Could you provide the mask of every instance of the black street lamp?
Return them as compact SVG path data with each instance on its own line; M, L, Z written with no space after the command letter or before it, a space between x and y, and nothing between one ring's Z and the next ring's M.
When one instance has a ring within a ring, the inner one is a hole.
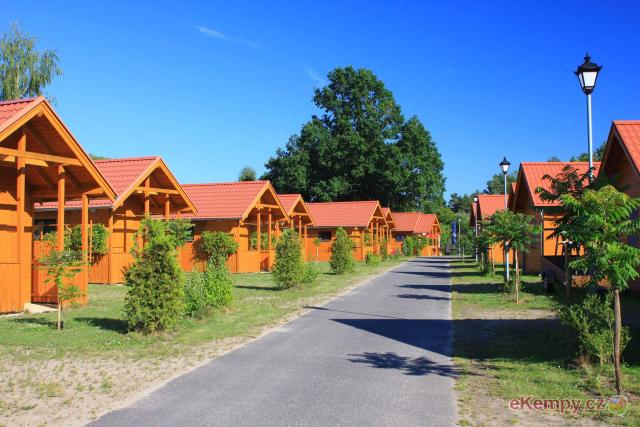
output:
M589 176L592 180L593 154L592 131L592 116L591 95L595 87L598 75L602 68L603 67L591 62L591 58L588 53L584 58L584 63L579 66L575 72L576 76L578 77L581 88L587 97L587 116L588 138L588 156Z
M507 176L510 164L512 164L506 159L505 155L499 165L504 177L504 203L505 211L508 210L508 204L507 181ZM509 278L509 249L505 245L505 276L508 284Z

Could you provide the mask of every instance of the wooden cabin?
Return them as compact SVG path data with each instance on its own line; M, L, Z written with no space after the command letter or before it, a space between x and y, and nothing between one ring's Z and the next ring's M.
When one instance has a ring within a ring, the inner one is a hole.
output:
M115 202L104 198L92 200L89 205L92 224L104 224L108 230L108 253L103 255L90 255L89 283L115 284L124 282L124 273L134 260L131 251L134 244L134 237L144 217L160 217L169 218L173 215L195 211L195 207L163 160L157 156L151 157L125 158L95 161L97 168L110 184L116 193ZM36 205L36 237L47 231L57 208L57 203L50 202ZM66 202L66 225L71 227L80 223L80 203L75 201Z
M607 177L617 188L632 197L640 198L640 120L633 121L614 121L611 126L599 172L599 176ZM635 292L640 292L640 279L629 283L630 288ZM632 237L628 240L635 246L640 247L640 239L637 237Z
M429 238L430 242L426 247L422 249L420 256L436 256L440 255L441 234L441 230L439 222L435 214L427 214L419 212L392 212L395 223L395 227L391 231L392 239L391 239L393 251L402 251L402 246L404 241L407 236L421 236Z
M500 194L496 195L492 194L478 194L478 201L476 205L477 210L475 216L478 221L478 233L480 233L484 225L489 222L490 217L496 212L505 210L505 198L504 194ZM500 244L495 243L488 250L488 262L492 263L503 264L505 260L504 257L504 251ZM510 257L510 262L513 262L513 256Z
M300 194L278 194L278 198L286 213L292 227L298 231L300 239L302 243L302 250L303 256L306 261L308 250L309 252L311 246L315 247L312 242L309 242L308 233L308 226L314 227L314 224L304 201Z
M270 181L247 181L243 182L197 184L186 184L182 186L197 209L197 214L184 215L195 224L193 240L184 246L181 255L181 264L184 271L201 270L206 267L206 259L200 243L203 231L222 231L231 234L239 245L237 252L229 257L227 264L230 272L239 273L270 271L275 258L274 236L278 236L282 227L291 223Z
M352 202L341 202L307 203L306 205L315 225L309 229L309 239L313 242L309 249L307 259L314 261L328 261L331 256L331 249L336 237L337 228L343 228L354 243L354 259L364 261L367 253L380 253L382 239L388 226L380 205L379 201L354 201Z
M26 303L57 303L57 289L53 283L34 284L32 278L42 272L33 264L34 202L59 201L63 207L66 200L79 200L79 215L82 226L82 250L86 261L88 242L89 204L91 199L96 197L115 200L115 192L44 97L37 97L28 99L0 102L0 313L23 311ZM83 268L73 281L85 295L78 302L87 302L87 268ZM53 229L63 229L65 222L65 210L61 208L53 212ZM64 249L64 233L58 233L56 244L59 250Z
M514 195L511 201L510 209L515 212L531 215L535 220L535 224L543 227L541 234L529 251L520 255L521 267L526 274L539 274L542 270L542 258L546 257L552 260L557 257L564 257L563 243L557 238L549 239L556 227L556 221L564 214L559 210L560 202L547 202L542 200L536 190L540 187L549 189L549 181L542 178L546 175L555 177L561 173L566 166L571 166L577 169L579 173L584 174L588 171L588 162L522 162L519 169ZM594 167L598 167L599 163L595 162ZM560 263L565 262L555 259Z

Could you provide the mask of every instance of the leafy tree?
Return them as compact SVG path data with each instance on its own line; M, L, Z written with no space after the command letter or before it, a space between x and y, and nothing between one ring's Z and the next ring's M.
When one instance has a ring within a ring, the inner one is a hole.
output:
M185 223L147 219L143 220L137 234L144 236L145 243L142 248L138 247L133 251L135 259L133 265L125 272L125 282L129 287L125 300L125 311L129 329L142 332L146 334L169 329L175 327L184 314L185 306L184 286L183 282L184 278L177 259L176 248L183 244L180 231Z
M332 271L336 274L341 275L353 270L354 266L353 252L354 244L344 229L340 227L336 232L336 237L331 250L330 264Z
M42 266L47 272L47 277L44 281L52 282L56 285L57 299L57 329L62 330L62 312L65 302L71 301L84 295L78 287L72 284L73 278L81 271L83 263L79 254L75 251L68 249L59 250L52 244L55 240L49 239L49 244L44 256L39 261Z
M257 178L257 174L255 170L249 166L245 166L240 171L238 180L241 181L255 181Z
M469 216L473 200L476 194L481 192L477 191L471 194L465 194L451 193L449 203L448 201L447 205L453 212L458 213L463 213Z
M519 274L518 253L528 252L529 248L534 242L537 235L541 230L532 223L534 218L529 215L517 213L510 211L496 211L491 217L486 229L493 242L499 243L503 248L505 252L514 249L515 273L514 287L515 293L515 302L519 304ZM509 285L506 281L506 274L505 276L505 282L507 286Z
M561 238L564 246L565 268L566 282L565 280L566 300L570 301L572 279L571 262L573 253L579 253L581 242L569 239L567 236L572 233L573 219L572 215L565 215L564 208L560 205L554 207L554 202L560 202L563 195L570 195L575 198L579 198L585 190L590 187L598 187L602 185L603 179L599 178L592 182L589 179L589 171L581 172L573 165L566 165L559 174L554 177L547 174L543 176L543 180L548 181L548 188L539 187L535 190L540 196L542 200L552 205L546 209L550 212L559 214L563 214L561 218L555 222L557 226L549 237L551 239Z
M102 255L108 253L108 239L109 233L107 228L102 224L93 224L91 227L91 249L90 247L91 254ZM65 230L65 247L80 254L82 249L82 225L78 225L73 227L67 227Z
M293 229L289 228L282 233L281 237L276 245L276 250L275 261L273 271L273 279L278 287L285 289L300 285L304 279L305 269L305 265L302 258L302 249L301 242L297 234Z
M202 247L207 257L209 262L218 266L225 265L227 260L232 254L236 252L238 248L238 244L235 240L229 233L218 231L213 232L207 231L202 231L201 240Z
M562 160L556 155L551 155L547 160L547 162L561 162Z
M37 39L22 32L17 24L12 23L9 32L4 33L0 41L0 100L10 100L42 95L44 88L50 84L55 76L61 75L62 71L58 65L58 54L53 50L37 51Z
M89 153L89 157L93 160L108 160L111 158L103 156L99 155L94 155L96 154Z
M567 235L572 240L580 242L584 245L584 255L570 262L573 270L590 271L590 286L595 288L602 280L609 280L613 293L615 326L613 358L617 393L622 394L622 377L620 363L620 356L622 345L622 325L620 299L620 292L628 288L628 282L637 278L640 265L640 249L628 244L628 237L640 234L640 220L631 219L633 212L640 208L640 199L632 198L609 185L597 190L587 189L579 199L568 193L561 197L562 206L566 209L568 215L572 220L572 226Z
M329 85L315 90L313 101L324 113L320 116L314 116L302 128L299 134L291 137L284 149L278 149L275 156L268 160L263 178L271 181L279 192L298 192L311 201L369 200L375 199L395 210L432 210L443 204L444 179L442 175L443 164L435 143L418 118L414 117L405 122L401 111L392 94L370 70L349 67L332 70L328 75Z
M488 194L504 194L504 175L501 173L497 173L493 175L489 181L487 181L487 186L483 193ZM517 170L513 170L507 174L507 191L509 191L511 184L517 181Z
M601 161L604 154L604 151L606 147L606 140L600 144L600 146L595 149L593 153L593 161ZM576 156L572 156L570 159L571 162L586 162L589 160L588 156L588 152L584 152Z

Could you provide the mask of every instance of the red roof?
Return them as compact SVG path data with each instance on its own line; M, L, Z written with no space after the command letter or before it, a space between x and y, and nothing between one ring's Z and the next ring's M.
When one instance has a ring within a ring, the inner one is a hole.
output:
M263 192L270 187L269 181L244 181L242 182L214 183L196 184L182 184L183 188L196 207L198 212L197 215L184 215L187 217L202 219L244 219L248 213L258 201Z
M437 216L434 214L421 214L419 219L416 225L416 230L415 228L414 233L421 234L428 234L433 232L434 225L438 225Z
M500 194L496 195L492 194L478 194L478 202L479 220L483 220L490 217L492 215L497 211L505 210L504 207L504 194Z
M519 174L523 173L524 183L529 193L534 207L551 206L557 206L560 202L547 202L542 200L536 190L538 187L549 188L549 181L542 178L546 175L554 177L561 173L566 166L574 166L580 174L585 174L588 170L588 162L522 162ZM595 169L594 173L596 175L601 162L594 162ZM520 184L520 175L518 181Z
M127 158L98 160L94 161L97 168L114 190L117 198L113 204L119 204L123 197L128 197L130 193L154 163L159 161L162 165L162 159L158 156L151 156L147 157ZM89 203L89 207L106 206L111 206L112 202L107 199L91 199ZM52 209L57 207L57 202L47 202L40 204L36 204L36 208ZM81 201L75 200L65 202L65 207L69 208L82 206Z
M640 121L637 120L633 121L626 121L618 120L613 122L613 125L617 131L624 146L625 146L634 165L636 170L640 171Z
M395 226L394 231L418 234L429 233L433 232L433 226L438 224L437 217L435 214L427 214L419 212L393 212L393 217L395 221Z
M290 214L291 212L294 208L297 202L301 197L301 195L299 194L278 194L278 198L283 207L287 214Z
M118 197L126 192L141 176L151 165L156 160L160 158L157 156L149 156L151 157L128 158L101 160L94 161L99 170L111 185L115 191Z
M0 130L12 123L23 114L24 110L28 110L40 102L44 101L43 96L29 98L5 101L0 102Z
M393 212L393 217L395 221L395 231L402 232L408 232L413 233L420 218L421 214L420 212Z
M316 227L368 227L376 211L379 207L379 201L353 201L351 202L306 203L306 206L314 222Z

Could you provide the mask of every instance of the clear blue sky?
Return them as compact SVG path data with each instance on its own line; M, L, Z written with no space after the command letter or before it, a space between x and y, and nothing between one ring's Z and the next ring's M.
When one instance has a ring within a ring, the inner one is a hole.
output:
M0 21L4 30L11 21L19 21L24 30L40 38L42 47L57 48L64 73L47 91L57 98L57 110L88 152L112 157L162 155L181 182L234 181L241 167L248 164L262 173L264 162L316 111L311 101L313 88L323 84L327 72L338 65L371 68L394 94L406 117L417 114L436 139L446 166L447 192L465 193L484 186L504 154L515 164L521 161L544 161L553 153L564 159L586 150L585 98L573 73L587 50L596 62L604 65L594 96L594 142L604 141L613 119L640 119L640 29L640 1L554 1L384 2L343 0L315 2L185 2L70 2L52 1L6 2L0 10Z

